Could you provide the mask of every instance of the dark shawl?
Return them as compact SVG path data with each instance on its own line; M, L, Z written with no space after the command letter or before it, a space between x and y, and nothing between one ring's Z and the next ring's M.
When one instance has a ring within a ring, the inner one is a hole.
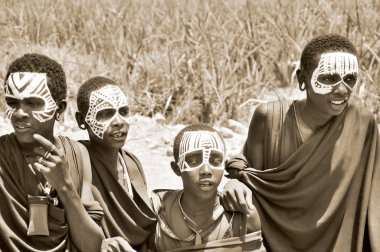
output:
M27 231L29 220L27 195L43 195L38 186L35 176L29 169L17 142L14 133L0 137L0 247L5 251L39 251L43 250L56 251L77 251L70 238L69 227L65 217L65 210L50 204L48 210L48 220L49 236L27 236ZM65 153L65 157L69 165L70 174L80 196L80 193L82 180L81 176L82 168L76 165L82 162L77 143L64 137L60 137ZM98 203L94 201L92 202L83 202L88 213L95 219L100 219L101 215L101 210Z
M125 162L132 185L134 198L132 198L124 188L119 184L116 171L112 171L109 166L90 152L93 180L93 194L96 200L100 203L104 210L104 220L101 225L106 238L120 236L127 240L131 246L135 247L145 242L154 230L154 226L156 222L154 213L151 208L151 204L147 192L145 177L141 164L135 156L121 148L120 152ZM88 145L88 142L82 141L83 145Z
M293 109L289 109L289 104L284 102L276 102L268 104L264 145L265 158L263 171L252 168L248 168L238 173L238 178L253 190L254 202L260 214L264 239L268 251L380 251L380 147L378 127L372 114L366 109L350 104L341 115L337 116L327 125L318 131L303 143L299 144L294 118Z

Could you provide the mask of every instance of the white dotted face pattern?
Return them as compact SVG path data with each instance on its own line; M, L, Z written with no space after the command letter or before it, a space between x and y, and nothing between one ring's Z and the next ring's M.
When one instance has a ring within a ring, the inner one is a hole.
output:
M343 82L346 87L352 92L355 88L348 85L343 81L344 77L349 74L358 74L358 61L356 56L350 53L340 52L331 52L322 54L317 68L314 70L311 81L311 85L315 93L322 94L326 94L332 92L333 88L337 85ZM331 85L324 84L318 81L319 75L324 74L336 74L336 73L340 75L341 81Z
M85 118L85 120L92 130L95 135L101 139L103 139L104 133L115 118L119 117L127 123L128 122L127 117L123 116L119 114L119 109L123 107L128 106L127 99L123 92L118 86L112 85L107 85L91 93L89 101L89 108ZM96 117L98 112L105 109L115 109L116 113L109 119L105 121L99 121Z
M225 151L224 144L220 136L216 132L206 131L188 131L184 132L179 148L179 156L178 165L182 171L180 172L197 169L201 167L206 164L209 165L210 168L215 169L223 170L224 168ZM194 156L199 158L189 157L192 153L199 153Z
M5 98L6 97L22 100L26 98L33 98L33 97L41 99L44 101L44 109L40 111L32 111L32 115L40 122L45 122L53 118L55 112L58 107L53 98L47 85L47 78L46 73L22 72L16 72L10 74L5 86ZM14 111L15 110L6 104L6 113L8 118L11 118Z

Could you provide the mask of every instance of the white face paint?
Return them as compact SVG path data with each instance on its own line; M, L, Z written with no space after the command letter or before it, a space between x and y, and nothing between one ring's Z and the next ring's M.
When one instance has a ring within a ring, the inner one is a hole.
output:
M32 115L40 122L45 122L53 118L55 112L58 107L53 98L47 85L47 80L46 73L19 72L15 72L10 74L5 86L5 97L17 99L22 100L26 98L38 98L44 100L44 109L40 111L32 111ZM14 109L7 105L6 106L6 113L9 118L13 115Z
M121 115L119 109L128 106L126 97L120 88L114 85L108 85L92 92L91 93L89 103L89 108L85 118L85 120L92 130L95 135L101 139L103 139L104 133L115 118L120 117L124 122L128 123L127 115ZM111 109L115 111L114 115L106 120L99 121L97 118L98 111L106 110L104 109Z
M356 84L356 81L352 86L352 83L349 84L344 81L345 76L355 74L357 77L358 71L358 61L356 56L350 53L340 52L331 52L322 54L317 68L314 70L311 81L311 85L315 93L322 94L326 94L332 92L334 87L342 82L350 91L353 91ZM322 83L317 79L321 75L331 75L333 74L337 74L340 76L340 80L335 83L331 84L332 83L326 84Z
M205 131L189 131L184 133L179 148L179 156L178 165L182 171L180 172L197 169L201 167L206 164L213 169L224 170L224 165L225 151L223 142L219 135L215 132Z

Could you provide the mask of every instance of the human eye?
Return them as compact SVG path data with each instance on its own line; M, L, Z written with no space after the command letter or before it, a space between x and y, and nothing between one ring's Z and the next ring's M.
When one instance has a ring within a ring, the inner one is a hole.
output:
M193 152L186 153L185 158L185 162L190 166L188 167L194 168L202 164L203 160L203 154L202 150L197 150L195 151L191 151Z
M209 161L210 165L217 167L221 166L223 165L224 157L223 153L218 151L212 150L210 154Z
M129 114L129 108L128 106L124 106L124 107L119 108L119 114L124 117L127 117Z
M99 111L98 111L96 115L96 120L101 121L107 120L111 118L112 118L112 116L116 113L115 109L103 109Z
M349 74L344 77L344 82L350 85L355 85L357 81L357 76L354 74Z
M322 83L325 84L334 84L340 81L340 75L336 74L320 74L322 75L318 76L317 80Z
M5 99L8 106L10 106L12 108L16 108L16 107L18 104L18 100L13 98L7 97Z

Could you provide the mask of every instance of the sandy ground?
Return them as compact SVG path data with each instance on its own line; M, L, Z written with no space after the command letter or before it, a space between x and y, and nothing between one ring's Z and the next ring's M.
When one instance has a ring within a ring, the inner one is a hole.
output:
M174 174L170 167L170 163L173 159L172 152L172 144L176 134L185 126L183 125L166 125L164 119L160 117L150 118L136 115L131 118L130 129L125 147L139 158L144 168L148 186L148 191L159 188L171 188L173 189L182 187L181 179ZM226 143L228 156L239 152L244 142L247 131L247 127L235 121L230 120L227 127L216 127L223 135ZM79 129L74 121L66 118L64 122L56 123L56 134L64 135L76 140L84 139L88 139L87 132ZM1 134L9 133L13 130L9 121L0 116L0 130ZM223 178L220 189L228 179Z

